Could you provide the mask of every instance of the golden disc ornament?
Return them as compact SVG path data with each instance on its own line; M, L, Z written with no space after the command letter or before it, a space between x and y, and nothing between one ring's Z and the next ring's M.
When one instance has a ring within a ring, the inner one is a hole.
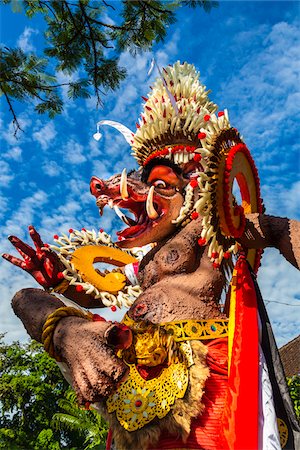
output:
M94 263L102 262L111 264L117 266L123 266L132 263L137 262L136 258L119 249L105 246L86 245L77 249L73 252L70 260L73 264L75 268L80 274L84 282L87 282L93 285L100 291L106 291L114 294L125 287L126 283L126 277L123 273L115 272L111 272L101 276L94 267Z
M70 235L55 236L56 245L52 245L51 248L56 251L65 268L62 274L62 278L75 287L79 291L83 291L87 294L92 296L102 302L104 306L130 307L142 291L139 285L133 286L126 283L126 277L118 268L139 261L133 252L119 249L112 241L109 235L102 231L97 232L83 229L81 231L75 230L70 230ZM101 273L93 264L101 262L116 266L114 270Z

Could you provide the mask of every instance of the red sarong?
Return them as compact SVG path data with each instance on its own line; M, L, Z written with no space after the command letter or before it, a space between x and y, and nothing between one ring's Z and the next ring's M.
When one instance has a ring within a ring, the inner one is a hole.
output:
M184 444L180 436L173 436L168 433L168 430L163 430L161 437L157 445L150 450L177 449L191 449L214 450L222 450L221 442L223 442L222 423L222 416L224 409L226 400L228 376L228 342L227 337L204 342L208 349L207 361L210 371L210 375L205 384L205 391L201 401L205 404L205 409L202 415L192 420L190 436Z

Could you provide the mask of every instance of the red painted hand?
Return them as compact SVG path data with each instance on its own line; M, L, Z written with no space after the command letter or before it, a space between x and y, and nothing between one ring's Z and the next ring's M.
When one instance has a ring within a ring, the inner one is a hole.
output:
M9 236L8 238L12 244L22 256L23 260L9 254L3 254L2 257L16 266L21 268L33 276L38 283L45 288L49 288L55 286L61 282L61 280L58 275L64 268L57 255L42 241L40 236L33 226L29 226L29 232L35 247L35 249L23 242L18 238L14 236Z

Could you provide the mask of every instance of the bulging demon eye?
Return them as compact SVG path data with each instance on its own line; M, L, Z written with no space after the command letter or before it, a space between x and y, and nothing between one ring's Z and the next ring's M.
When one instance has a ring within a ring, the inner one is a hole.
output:
M158 188L161 188L162 189L167 187L167 184L162 180L157 180L153 182L152 185Z

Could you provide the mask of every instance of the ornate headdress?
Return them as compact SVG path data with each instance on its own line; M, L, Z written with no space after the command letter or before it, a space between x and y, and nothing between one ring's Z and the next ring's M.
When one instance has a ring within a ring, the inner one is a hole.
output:
M176 164L182 164L193 160L201 164L201 168L186 187L184 204L175 223L184 226L188 221L202 215L202 230L199 245L209 244L209 257L217 268L224 257L229 258L231 253L237 251L238 246L236 240L243 234L245 223L245 213L261 212L262 206L260 195L258 174L250 153L236 129L231 127L227 110L217 112L217 106L208 97L209 92L199 80L199 74L193 65L177 61L174 65L163 68L147 97L142 97L145 103L135 133L117 122L102 121L97 124L96 140L100 136L99 125L110 125L118 128L132 148L133 154L140 166L145 166L154 158L163 158L171 160ZM259 261L258 251L249 251L248 258L252 266L257 269ZM239 206L232 192L235 179L240 190L242 202Z
M164 67L162 76L157 79L147 98L143 97L145 101L144 109L137 125L137 130L133 137L132 148L134 155L140 165L146 165L151 158L158 156L174 158L174 162L180 163L182 158L177 158L178 154L191 156L191 149L199 146L198 132L206 123L209 116L216 111L217 106L209 100L207 88L199 82L199 74L193 65L178 62L173 66ZM187 151L179 147L188 147Z

